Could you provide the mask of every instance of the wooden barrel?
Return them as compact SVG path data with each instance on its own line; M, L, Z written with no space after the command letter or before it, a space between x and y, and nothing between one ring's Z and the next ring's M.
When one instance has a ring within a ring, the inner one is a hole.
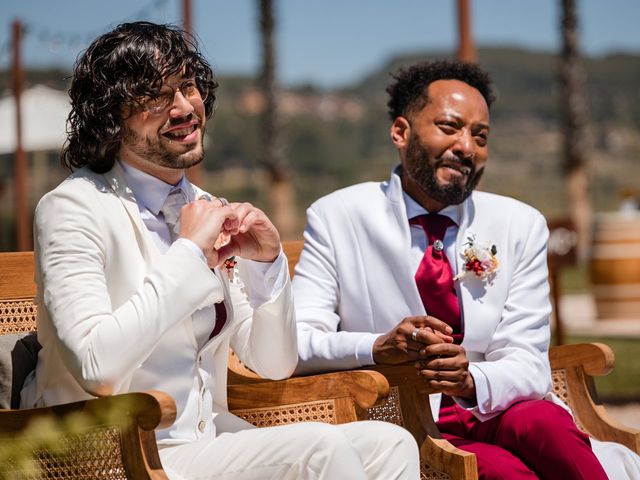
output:
M599 320L620 319L640 320L640 213L609 213L596 215L592 254L590 266L591 282Z

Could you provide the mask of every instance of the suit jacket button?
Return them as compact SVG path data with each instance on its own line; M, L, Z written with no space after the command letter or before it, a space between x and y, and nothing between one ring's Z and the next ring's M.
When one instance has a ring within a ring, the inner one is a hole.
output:
M204 433L206 425L205 421L202 420L198 422L198 430L202 433Z

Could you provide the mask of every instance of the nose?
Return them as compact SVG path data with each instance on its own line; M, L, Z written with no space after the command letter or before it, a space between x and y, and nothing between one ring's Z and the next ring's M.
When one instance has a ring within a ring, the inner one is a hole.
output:
M177 90L174 95L173 103L170 109L170 116L175 117L180 117L193 112L194 111L194 107L190 101L184 96L180 90Z
M472 135L470 131L464 130L460 132L457 138L454 146L453 151L458 157L463 158L467 158L474 159L476 152L476 145Z

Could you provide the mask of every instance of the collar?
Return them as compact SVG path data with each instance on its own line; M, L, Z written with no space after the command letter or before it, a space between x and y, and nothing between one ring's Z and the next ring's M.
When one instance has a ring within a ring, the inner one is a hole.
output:
M172 185L165 182L124 162L119 160L118 163L122 168L126 180L137 202L155 215L158 215L169 193L177 189L181 189L185 194L189 202L194 200L194 192L184 174L181 179L176 185Z
M410 220L418 216L431 213L419 204L409 195L403 191L403 195L408 219ZM449 217L456 225L460 225L461 213L461 205L450 205L436 213Z
M403 190L401 190L404 203L406 211L407 219L410 220L418 216L431 213L422 206ZM459 227L462 217L463 204L455 205L450 205L441 210L437 213L448 217ZM398 183L401 189L400 170L400 165L393 170L392 177L395 176Z

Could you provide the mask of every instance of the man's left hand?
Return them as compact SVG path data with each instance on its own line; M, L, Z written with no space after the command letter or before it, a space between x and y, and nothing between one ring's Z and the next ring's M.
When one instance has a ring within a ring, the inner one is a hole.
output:
M468 369L469 365L465 350L462 346L450 343L430 344L420 351L424 359L416 362L415 365L419 375L423 377L433 389L435 393L441 393L469 400L475 401L475 383Z
M230 229L222 232L229 237L229 242L217 249L219 258L224 259L233 256L239 256L246 259L264 262L273 262L279 255L281 248L279 233L264 212L249 203L230 203L229 206L233 208L238 217L238 222Z

